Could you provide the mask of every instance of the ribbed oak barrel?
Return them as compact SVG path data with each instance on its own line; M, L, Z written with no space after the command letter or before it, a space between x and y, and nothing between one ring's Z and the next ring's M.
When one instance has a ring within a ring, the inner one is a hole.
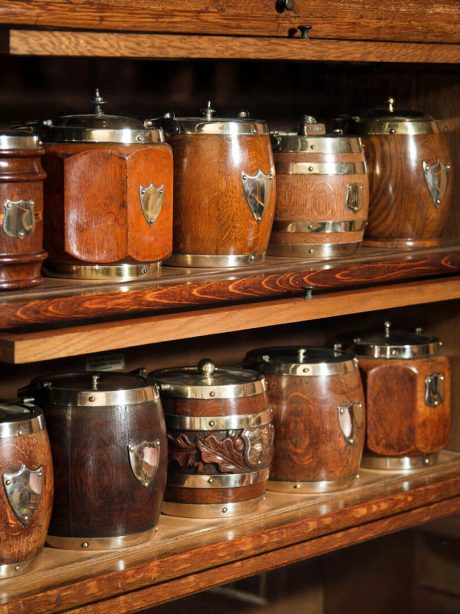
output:
M431 116L414 111L399 111L394 108L394 99L389 99L389 107L364 114L355 120L354 130L361 136L364 144L369 176L370 200L368 225L365 236L365 245L380 247L421 247L439 244L451 210L453 189L453 167L447 134L441 122L434 120Z
M233 118L215 118L212 109L207 108L203 117L191 118L176 118L170 117L159 120L173 149L174 161L174 209L173 254L167 263L176 266L207 267L227 267L252 264L265 258L272 226L275 207L275 184L273 156L266 122L250 119L244 116Z
M310 122L303 125L299 133L271 133L277 179L277 195L275 216L269 249L269 255L292 257L330 257L354 253L362 243L368 213L369 189L363 148L359 138L334 134L324 134L324 126L309 118Z
M364 445L365 429L365 417L364 394L356 359L352 355L323 348L298 347L274 347L254 350L248 353L244 365L256 369L266 377L268 394L273 411L273 421L275 429L274 457L267 488L275 491L298 493L318 493L340 490L349 486L358 472Z
M2 484L0 491L0 578L8 578L22 573L31 568L44 546L50 520L53 500L53 470L51 452L43 414L39 407L17 402L0 402L0 477Z
M272 456L273 428L263 375L251 371L233 368L216 368L212 361L205 359L196 367L181 367L156 371L150 374L151 380L160 387L168 434L169 456L168 476L163 511L168 514L200 518L230 517L244 514L256 510L264 495Z
M386 322L386 332L356 338L352 350L357 354L365 388L368 418L367 422L366 449L362 466L378 469L410 469L434 464L437 460L437 454L446 444L450 435L451 415L451 382L449 358L442 354L439 340L433 336L405 331L390 331L390 323Z
M44 151L37 137L24 130L0 132L0 289L11 289L33 286L42 282L41 270L46 254L43 248L43 182L45 177L41 159Z
M49 545L60 548L91 550L123 547L143 542L149 538L152 530L158 522L166 479L167 445L164 421L158 390L147 383L145 378L129 374L100 372L53 375L35 379L20 393L34 398L36 403L45 410L55 469L55 502L47 541Z

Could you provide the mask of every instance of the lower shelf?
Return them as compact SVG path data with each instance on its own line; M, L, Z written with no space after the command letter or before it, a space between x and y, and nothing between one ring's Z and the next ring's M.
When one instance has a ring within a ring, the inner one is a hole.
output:
M389 472L362 470L353 487L345 491L320 495L299 495L268 492L259 512L239 518L220 520L195 520L163 516L153 538L144 544L119 550L99 552L81 552L46 548L38 559L34 570L22 576L0 582L0 612L49 612L62 610L121 613L155 605L244 577L328 552L392 532L419 525L434 519L460 513L460 453L442 452L436 466L408 472Z

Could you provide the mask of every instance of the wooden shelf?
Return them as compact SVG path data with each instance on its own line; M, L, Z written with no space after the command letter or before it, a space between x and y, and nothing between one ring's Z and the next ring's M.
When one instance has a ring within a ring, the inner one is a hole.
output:
M362 470L353 487L345 491L326 495L293 495L268 492L260 510L244 517L225 520L195 520L162 516L158 530L150 541L142 545L109 552L86 552L46 549L38 559L36 569L22 576L0 583L1 612L51 612L64 610L120 613L158 604L220 584L318 555L382 535L460 512L460 454L444 451L437 466L411 472L395 473Z

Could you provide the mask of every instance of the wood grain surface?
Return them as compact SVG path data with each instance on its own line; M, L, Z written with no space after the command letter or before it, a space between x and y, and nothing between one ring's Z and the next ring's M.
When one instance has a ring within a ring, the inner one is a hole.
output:
M365 387L368 417L367 423L366 448L373 453L385 456L423 455L437 452L445 446L449 438L451 421L451 382L449 360L444 355L424 358L410 359L374 359L360 356L359 361ZM443 400L438 407L430 407L425 402L425 378L434 373L439 373L444 376L443 391Z
M34 558L42 551L49 526L53 501L53 466L50 445L46 429L41 431L17 437L2 438L0 449L0 475L3 476L7 473L17 473L24 464L30 471L42 467L43 473L42 492L29 524L25 527L16 516L7 498L4 486L0 491L0 564L11 564Z
M453 175L456 170L449 147L447 135L439 134L411 135L396 135L364 135L363 140L368 164L370 196L369 217L365 240L368 245L393 247L407 244L413 246L433 245L440 241L440 237L449 217L453 192ZM424 177L423 164L424 160L432 165L439 161L450 166L447 191L440 204L436 206L432 199Z
M260 169L265 175L274 174L274 161L268 135L235 135L181 134L172 136L168 139L173 148L174 162L174 213L173 250L174 254L236 255L261 254L266 252L273 221L276 194L275 179L270 180L268 184L270 194L266 193L261 221L257 222L250 208L243 189L242 174L255 177Z
M274 0L250 0L243 5L235 0L195 0L185 5L178 0L158 0L153 4L144 0L134 6L126 0L94 1L89 4L81 0L48 0L44 2L33 0L26 2L1 2L0 7L0 18L3 23L38 27L51 26L89 29L191 33L229 34L285 37L298 31L298 26L305 23L312 26L311 37L318 38L436 42L460 42L459 32L460 16L456 0L443 0L434 7L428 0L419 0L406 3L402 0L389 4L383 4L376 0L358 1L330 0L320 5L314 0L297 0L292 11L277 12Z

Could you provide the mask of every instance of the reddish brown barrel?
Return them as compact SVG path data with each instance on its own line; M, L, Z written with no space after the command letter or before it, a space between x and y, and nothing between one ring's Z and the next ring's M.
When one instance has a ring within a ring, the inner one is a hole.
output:
M0 289L9 289L33 286L42 282L41 269L46 253L43 249L43 182L45 175L41 163L41 158L44 152L38 137L25 130L0 132Z
M168 118L161 120L173 149L174 157L174 235L173 255L167 262L175 266L206 267L228 267L255 263L265 258L272 226L275 206L275 184L273 156L267 127L264 121L250 119L243 114L236 118L215 118L213 109L207 108L203 117L189 118Z
M354 253L362 242L367 220L369 197L369 188L363 149L359 138L325 133L324 126L307 116L298 133L272 133L272 141L277 179L277 196L275 218L268 254L275 256L308 257L330 257Z
M2 483L0 494L0 578L6 578L20 574L29 568L44 546L50 520L53 498L53 471L50 447L44 419L41 409L18 402L0 402L0 472Z
M245 360L246 365L256 369L265 375L270 402L274 412L275 442L275 452L267 488L282 492L303 493L319 493L343 489L350 485L358 472L364 444L365 430L364 394L356 359L352 355L323 348L297 347L256 349L248 353Z
M32 396L45 411L55 469L55 502L47 541L49 545L60 548L91 550L123 547L143 542L148 539L159 518L166 478L167 445L165 428L158 391L143 378L127 374L102 372L64 374L35 379L21 394Z
M141 121L130 118L108 115L102 112L103 99L96 93L93 114L66 116L38 123L35 128L45 144L46 152L43 163L48 176L45 185L45 216L44 239L49 255L46 265L46 273L51 276L67 278L119 281L157 276L160 263L172 252L172 197L173 165L171 148L164 140L162 129L146 129Z
M394 109L394 99L390 98L388 108L371 111L356 119L354 130L361 135L365 148L370 184L370 201L368 225L365 237L365 244L370 246L391 247L429 246L438 244L448 219L452 203L453 169L447 134L440 123L430 116L416 111L399 111Z
M445 446L449 438L451 418L450 369L448 358L441 353L441 345L438 339L432 336L404 331L391 331L390 322L385 322L385 333L363 336L354 340L353 349L357 354L365 386L368 416L367 425L366 450L363 460L363 466L375 469L411 469L436 464L437 452Z
M216 368L211 360L204 360L196 367L182 367L152 372L151 377L160 387L168 432L169 454L169 468L163 511L168 514L200 518L228 517L240 515L256 510L264 495L272 455L273 429L263 375L251 371L238 369Z

